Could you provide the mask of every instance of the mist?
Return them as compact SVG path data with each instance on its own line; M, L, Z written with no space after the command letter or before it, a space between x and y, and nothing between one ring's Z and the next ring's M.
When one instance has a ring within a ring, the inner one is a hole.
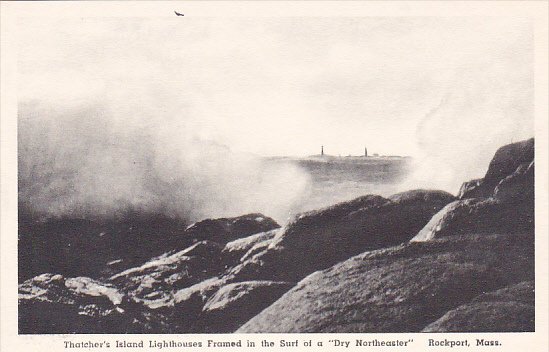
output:
M158 214L188 221L195 221L205 218L235 216L253 212L261 212L282 222L299 206L308 189L308 175L292 164L267 164L263 159L248 153L233 152L226 146L196 137L186 131L186 125L164 125L159 118L134 118L133 123L117 124L110 113L110 109L98 102L78 107L53 107L31 102L19 105L19 202L41 217L70 217L107 220L123 217L129 213Z
M440 94L441 98L418 122L415 132L418 152L413 161L412 172L401 187L421 187L442 189L456 195L462 183L469 180L483 177L494 154L502 146L534 137L534 95L533 42L531 32L525 31L513 41L490 58L484 58L476 65L465 66L455 71L450 84Z

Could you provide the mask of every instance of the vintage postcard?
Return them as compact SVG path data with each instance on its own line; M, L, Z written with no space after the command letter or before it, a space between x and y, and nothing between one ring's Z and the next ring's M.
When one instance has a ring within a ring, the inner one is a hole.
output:
M548 91L548 1L497 2L240 1L93 2L1 2L1 15L1 167L1 351L270 351L521 351L548 351L547 105Z

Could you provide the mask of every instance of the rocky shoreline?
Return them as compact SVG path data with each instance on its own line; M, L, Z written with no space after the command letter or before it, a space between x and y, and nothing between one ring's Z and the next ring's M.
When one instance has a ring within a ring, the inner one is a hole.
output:
M215 333L334 332L477 332L534 331L534 139L503 146L496 153L483 179L465 182L457 196L437 190L414 190L387 197L369 195L297 216L282 228L272 219L261 214L250 214L234 218L204 220L150 244L139 243L139 259L148 247L153 247L148 260L124 260L133 264L120 266L121 259L113 257L97 275L68 277L57 272L44 273L25 280L19 286L19 330L20 334L79 333ZM90 251L86 264L100 254Z

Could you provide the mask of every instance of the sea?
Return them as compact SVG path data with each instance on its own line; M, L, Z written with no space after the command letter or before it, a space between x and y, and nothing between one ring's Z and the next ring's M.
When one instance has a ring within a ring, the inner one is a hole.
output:
M411 157L387 156L359 157L355 156L342 157L330 156L314 156L303 158L273 158L271 162L291 163L303 170L309 175L310 179L309 189L295 211L307 211L321 208L369 194L374 194L386 197L402 190L402 183L410 173Z

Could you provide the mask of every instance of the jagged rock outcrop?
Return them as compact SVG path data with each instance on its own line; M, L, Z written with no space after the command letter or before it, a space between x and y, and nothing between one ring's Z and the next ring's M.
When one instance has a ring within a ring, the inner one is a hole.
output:
M46 272L55 272L67 276L86 276L94 278L107 278L121 271L143 264L151 258L172 251L184 250L195 242L207 240L223 244L238 238L279 228L278 224L272 219L261 214L250 214L231 218L209 219L188 226L181 220L153 214L131 214L121 219L111 219L107 221L65 218L44 220L34 218L26 212L23 206L19 214L18 244L19 260L19 282Z
M487 195L486 187L482 187L484 182L483 178L478 178L480 179L475 179L464 182L461 186L458 193L458 198L461 199L473 198L478 195L478 196L482 196L485 192Z
M298 216L281 230L266 248L245 260L230 272L235 281L262 280L287 281L294 282L317 270L321 270L366 250L387 247L407 241L423 227L435 213L455 198L448 193L439 191L416 190L392 196L393 200L373 195L364 196L348 202L344 202L327 208L302 214Z
M489 165L488 170L484 178L465 182L460 189L458 199L477 198L486 198L492 196L497 185L504 179L516 171L520 167L528 166L534 159L534 151L535 147L534 138L504 146L498 149Z
M534 285L534 281L526 281L475 297L472 301L447 312L444 316L424 328L422 332L531 332L535 330L535 306Z
M194 332L198 333L214 331L220 311L234 311L239 302L253 303L255 299L264 300L248 307L241 320L231 320L234 329L256 313L277 298L290 287L280 283L258 284L242 285L242 294L229 298L226 306L213 304L207 311L202 311L207 302L218 291L226 290L227 276L215 277L223 272L222 250L224 247L217 243L209 241L201 241L181 251L176 252L172 251L152 259L140 266L128 269L114 275L104 282L85 277L65 278L61 275L45 274L26 281L20 285L20 332L25 333L51 332L62 333L93 333L116 332L120 333L163 332ZM273 239L271 234L262 233L243 244L233 244L234 248L249 246L261 239ZM51 320L46 315L53 315Z
M411 243L361 254L325 270L311 274L272 305L243 325L237 332L241 333L260 332L266 333L291 332L407 332L420 331L450 310L470 301L479 294L508 286L523 280L532 280L534 276L534 247L531 234L523 235L470 235L445 237L426 242Z
M47 334L58 333L137 333L151 331L167 331L169 327L161 315L151 311L131 300L113 286L85 277L69 278L65 279L62 275L46 273L28 280L19 286L19 330L20 334L41 333Z
M173 301L174 295L177 290L188 287L201 281L219 274L222 268L220 262L222 246L214 242L208 241L201 241L184 250L174 253L168 253L152 259L141 266L125 270L111 277L109 281L118 287L135 300L153 308L164 306Z
M226 267L233 266L239 263L242 257L246 254L253 248L260 248L268 246L272 241L279 229L269 231L260 233L232 241L226 244L221 254L223 263Z
M534 162L533 160L529 163L523 163L511 174L500 181L496 187L495 186L493 197L498 200L513 203L527 201L533 202L535 192L534 188L535 188L534 178L535 170Z

